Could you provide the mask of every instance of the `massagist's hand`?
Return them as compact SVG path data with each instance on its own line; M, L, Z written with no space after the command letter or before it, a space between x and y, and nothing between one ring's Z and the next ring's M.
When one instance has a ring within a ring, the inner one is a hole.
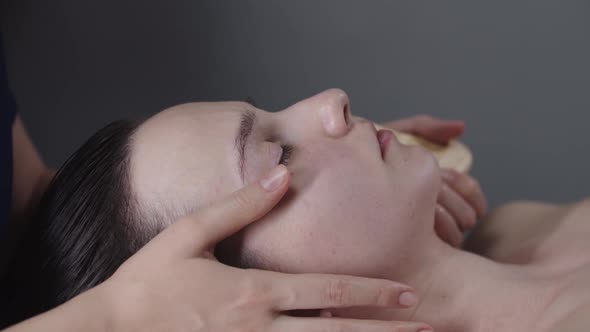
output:
M476 222L485 215L487 208L486 198L477 180L467 174L460 173L453 170L442 169L441 173L443 184L439 194L435 217L435 228L439 236L445 241L453 246L458 247L462 244L464 231L471 229L475 226ZM465 124L461 121L447 121L423 115L413 117L385 123L384 126L399 131L413 134L439 144L445 145L452 139L459 137L464 132Z
M279 165L267 177L236 192L231 196L196 213L183 218L167 228L118 269L112 277L100 286L106 292L113 295L111 309L115 316L112 330L121 331L278 331L285 332L326 331L430 331L428 325L414 322L372 321L330 317L326 314L319 317L295 317L286 313L293 310L361 306L407 308L417 304L416 295L410 287L392 281L332 275L310 274L293 275L259 270L244 270L223 265L214 258L213 253L215 244L264 215L277 203L287 190L290 176L285 166Z

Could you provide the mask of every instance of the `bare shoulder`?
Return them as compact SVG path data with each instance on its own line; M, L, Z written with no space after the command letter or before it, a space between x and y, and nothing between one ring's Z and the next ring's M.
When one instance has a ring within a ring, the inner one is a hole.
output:
M530 248L554 231L564 217L575 204L556 204L534 201L516 201L502 205L491 212L478 226L467 240L465 244L465 249L496 260L509 263L526 263L531 252Z

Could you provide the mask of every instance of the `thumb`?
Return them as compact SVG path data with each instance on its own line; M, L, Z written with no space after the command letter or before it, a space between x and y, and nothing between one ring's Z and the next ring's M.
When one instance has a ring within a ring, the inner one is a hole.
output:
M435 143L446 145L450 140L458 137L463 134L465 127L465 123L462 121L449 121L443 120L427 115L419 115L411 117L385 123L384 126L397 131L413 134Z
M199 256L222 240L232 235L251 223L261 218L277 204L287 191L290 175L285 165L278 165L263 178L231 194L227 197L193 214L184 217L169 227L157 237L158 243L154 243L158 250L165 251L174 256L192 257Z
M428 140L441 144L447 144L450 140L458 137L462 135L465 129L465 123L461 121L447 121L431 118L421 122L417 122L413 132L418 135Z

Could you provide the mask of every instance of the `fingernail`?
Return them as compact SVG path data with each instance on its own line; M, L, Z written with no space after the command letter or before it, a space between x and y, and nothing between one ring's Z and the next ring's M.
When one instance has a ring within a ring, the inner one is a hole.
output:
M412 307L416 305L418 301L418 299L417 295L413 292L409 291L406 291L401 293L398 299L398 303L403 306L406 307Z
M424 328L422 329L421 329L417 332L433 332L433 329L431 328Z
M260 185L266 190L270 192L277 190L284 181L286 177L287 173L287 168L283 165L279 165L274 168L271 172L260 180Z

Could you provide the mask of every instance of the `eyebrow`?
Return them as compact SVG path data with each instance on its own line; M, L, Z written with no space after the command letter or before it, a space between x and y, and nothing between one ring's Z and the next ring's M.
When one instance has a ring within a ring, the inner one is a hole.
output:
M237 132L235 138L235 147L237 151L238 155L238 169L241 178L244 183L244 176L245 152L245 148L249 137L251 136L256 118L256 113L250 110L245 110L241 115L240 120L240 124Z

